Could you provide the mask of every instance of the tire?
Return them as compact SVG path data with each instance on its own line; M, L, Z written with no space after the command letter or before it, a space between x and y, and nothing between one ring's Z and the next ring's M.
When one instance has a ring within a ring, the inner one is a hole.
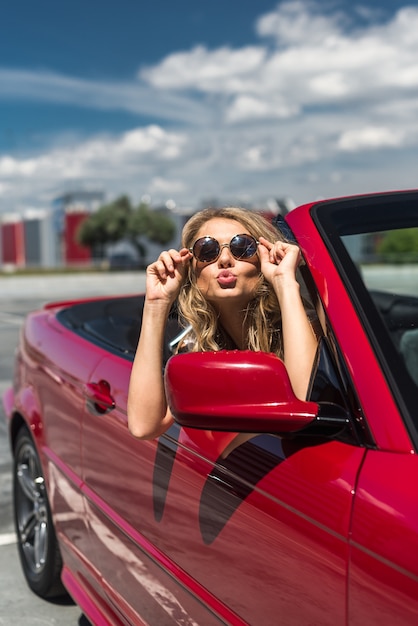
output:
M34 593L43 598L54 598L68 594L61 581L62 560L53 524L41 465L38 454L33 441L27 429L23 426L18 433L14 453L14 473L13 477L14 501L14 515L15 525L18 541L18 548L22 569L28 585Z

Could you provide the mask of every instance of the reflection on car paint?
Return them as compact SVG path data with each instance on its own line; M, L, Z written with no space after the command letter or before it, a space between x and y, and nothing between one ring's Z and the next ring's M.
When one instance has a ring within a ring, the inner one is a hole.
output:
M201 494L199 512L199 521L202 538L205 544L211 544L217 537L242 502L251 494L255 487L265 476L285 459L281 446L280 439L271 437L277 445L277 451L273 453L256 445L257 439L269 439L265 436L260 436L235 448L226 458L220 457L207 477ZM258 462L253 462L256 456Z
M157 522L162 520L163 515L168 492L169 484L172 473L178 447L179 428L175 427L170 430L170 434L178 439L162 437L158 440L155 460L153 472L153 500L154 516Z
M225 458L221 454L214 464L212 469L208 474L201 494L199 510L199 522L202 539L206 545L211 544L220 533L239 506L252 492L257 484L286 458L280 438L272 436L261 435L253 437L251 441L247 441L237 447ZM162 437L158 440L153 475L153 495L154 515L157 522L162 520L172 474L178 448L178 438L180 431L178 427L170 430L170 437ZM288 447L290 453L294 453L295 447Z

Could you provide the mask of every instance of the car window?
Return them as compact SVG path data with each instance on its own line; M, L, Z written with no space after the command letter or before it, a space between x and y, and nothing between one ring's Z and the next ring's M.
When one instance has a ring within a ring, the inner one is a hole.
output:
M391 340L401 357L412 380L418 389L418 227L383 230L376 232L342 236L342 240L349 254L359 270L364 283L370 294L384 322Z
M417 405L418 375L418 192L388 192L381 195L361 196L319 203L312 208L312 217L323 239L357 312L413 440L418 444L418 416Z

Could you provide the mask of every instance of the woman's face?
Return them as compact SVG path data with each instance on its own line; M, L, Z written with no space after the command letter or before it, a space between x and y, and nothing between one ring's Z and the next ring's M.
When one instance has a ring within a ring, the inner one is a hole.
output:
M213 262L207 263L201 262L193 258L193 263L195 270L197 285L204 296L219 312L226 306L234 305L241 310L245 308L249 302L254 296L259 282L260 270L260 263L258 254L247 260L238 260L234 258L230 251L229 247L222 247L220 256ZM252 235L241 223L235 220L223 218L213 218L205 223L197 233L195 240L205 236L214 237L220 244L228 244L235 235L244 233Z

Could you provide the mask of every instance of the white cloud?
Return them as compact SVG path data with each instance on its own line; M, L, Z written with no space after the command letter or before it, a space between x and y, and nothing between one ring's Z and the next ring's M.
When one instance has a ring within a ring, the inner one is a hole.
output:
M399 11L392 20L356 30L348 29L348 18L339 13L331 13L328 4L297 0L283 3L274 11L260 17L257 23L257 31L261 38L273 39L273 45L246 47L236 50L225 48L209 50L200 45L187 52L173 53L152 68L142 69L139 74L142 79L161 91L198 91L209 97L215 94L223 98L216 105L224 107L223 119L230 122L254 119L285 118L313 106L334 105L346 106L347 102L363 101L376 102L383 98L393 100L400 96L400 91L409 92L416 98L418 82L418 8L407 7Z
M325 3L320 4L312 1L295 0L284 2L279 5L276 10L261 16L257 21L256 28L259 35L263 37L273 37L279 47L300 46L301 42L311 45L322 45L326 39L333 39L340 34L340 24L344 19L340 14L328 14L330 7Z
M252 95L240 95L232 100L231 104L227 107L225 117L226 121L234 123L254 119L264 119L275 118L282 119L296 115L300 110L297 106L282 101L278 98L274 99L265 99Z
M148 190L151 195L156 194L158 195L162 193L167 195L174 194L182 193L186 190L186 186L183 181L173 180L169 180L162 177L157 176L152 179Z
M10 185L6 183L0 182L0 196L4 195L8 193L10 189Z
M62 104L99 110L119 110L141 115L149 115L167 120L174 120L193 124L206 123L207 117L207 107L190 98L168 92L157 92L151 87L134 81L128 82L116 82L92 81L59 74L55 72L0 68L0 100L17 100L52 103L57 105Z
M342 134L338 142L338 146L341 150L348 151L357 151L365 149L375 149L385 147L397 147L401 145L403 140L403 134L399 131L393 131L387 128L370 126L365 128L348 130Z
M197 46L189 52L182 52L171 54L157 66L153 68L144 68L139 72L139 76L153 86L160 89L191 90L199 90L204 92L225 93L236 93L247 89L248 81L252 82L264 61L266 51L261 47L245 47L236 51L225 47L210 52L203 46Z
M56 174L63 178L72 178L87 175L91 172L98 172L104 167L109 170L107 175L119 176L119 171L111 169L116 165L121 168L130 164L147 163L151 160L160 161L166 161L179 157L186 140L181 134L168 132L155 125L137 129L122 134L119 138L111 137L102 137L87 141L77 146L71 146L53 150L49 153L27 159L19 159L6 156L0 158L0 176L12 179L20 176L25 177L42 177L49 178L52 174Z
M0 154L0 166L2 207L35 195L44 201L70 182L105 188L111 194L126 192L139 198L146 192L163 201L166 195L176 196L176 202L197 203L204 197L254 197L287 194L302 202L313 197L415 185L415 169L406 152L418 146L418 7L405 7L385 19L382 8L376 21L374 11L355 9L362 14L361 27L350 21L350 16L334 9L336 3L295 0L284 2L258 19L255 25L260 44L235 49L225 46L212 50L202 45L171 53L158 64L140 69L135 80L122 82L89 81L54 73L0 69L1 99L62 103L102 110L122 110L155 118L155 124L136 127L118 135L100 135L82 140L68 137L27 155ZM393 167L395 151L398 167ZM388 150L393 158L385 159Z
M168 132L159 126L153 125L144 128L140 128L124 133L118 143L112 142L112 149L118 154L123 157L138 154L152 154L157 158L164 160L174 159L180 156L182 149L186 142L185 136L178 133Z
M36 173L37 165L37 159L20 159L13 158L9 156L5 156L0 159L0 175L6 178L11 178L21 176L31 176Z

